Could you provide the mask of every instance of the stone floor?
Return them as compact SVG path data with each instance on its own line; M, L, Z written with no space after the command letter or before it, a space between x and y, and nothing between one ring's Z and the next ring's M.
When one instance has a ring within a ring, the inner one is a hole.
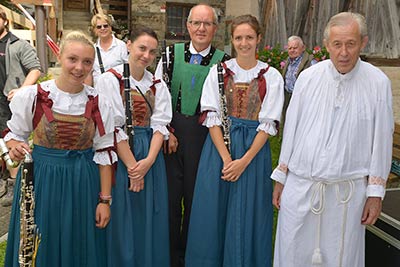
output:
M11 207L8 207L6 208L0 205L0 242L3 241L1 237L2 237L8 232L8 228L10 217L11 211Z

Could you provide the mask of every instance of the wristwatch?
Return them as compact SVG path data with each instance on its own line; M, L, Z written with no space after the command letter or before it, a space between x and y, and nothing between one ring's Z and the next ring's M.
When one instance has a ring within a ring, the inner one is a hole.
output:
M105 199L99 198L98 201L99 205L100 203L104 204L108 204L110 207L112 203L112 199Z

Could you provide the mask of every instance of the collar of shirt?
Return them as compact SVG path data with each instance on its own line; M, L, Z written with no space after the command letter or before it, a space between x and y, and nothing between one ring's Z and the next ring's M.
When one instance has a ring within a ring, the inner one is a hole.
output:
M10 37L11 33L10 35L10 32L7 32L7 33L4 37L0 39L0 42L4 42L3 43L7 42Z
M209 53L211 49L211 44L205 49L201 51L196 51L196 50L193 45L191 41L190 43L189 48L190 53L193 54L200 54L203 58L207 56Z
M333 72L331 72L334 79L340 81L346 81L350 80L355 76L357 75L358 69L360 68L360 64L361 60L360 57L357 61L357 62L353 69L349 72L345 74L342 74L338 72L338 71L331 60L331 64L330 67L332 71Z
M118 45L117 44L116 38L113 34L112 36L113 40L112 39L112 43L108 50L109 50L114 47ZM103 50L100 45L100 39L98 39L96 43L96 46L100 48L102 50Z
M302 60L304 53L304 51L301 55L294 59L289 58L289 63L292 64L296 64L300 63L301 59Z

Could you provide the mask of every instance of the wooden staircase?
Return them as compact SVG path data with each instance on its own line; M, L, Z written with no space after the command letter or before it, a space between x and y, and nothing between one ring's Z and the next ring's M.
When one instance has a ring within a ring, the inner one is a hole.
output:
M88 34L91 34L91 27L90 22L92 15L90 12L80 11L64 11L63 14L63 31L78 30L80 30Z

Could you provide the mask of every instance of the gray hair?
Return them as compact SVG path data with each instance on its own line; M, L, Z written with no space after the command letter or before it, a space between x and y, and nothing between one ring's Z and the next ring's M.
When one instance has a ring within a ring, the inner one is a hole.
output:
M335 26L344 26L348 25L353 22L355 22L358 24L360 33L361 34L361 38L363 38L367 36L367 26L366 21L364 16L358 13L348 12L341 12L331 17L324 31L324 38L325 40L329 40L329 36L331 28Z
M288 42L297 41L301 46L305 46L305 45L301 37L293 35L294 36L291 36L288 38Z
M218 24L218 16L216 10L214 8L207 4L198 4L194 6L190 9L188 17L188 19L186 20L190 21L191 19L193 9L199 6L203 6L207 7L211 9L213 13L214 20L213 22L217 24Z

